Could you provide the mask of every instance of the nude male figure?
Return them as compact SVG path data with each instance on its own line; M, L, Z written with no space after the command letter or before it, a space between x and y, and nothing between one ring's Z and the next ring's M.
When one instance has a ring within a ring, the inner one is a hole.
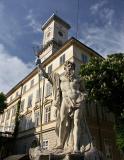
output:
M60 86L62 94L62 99L60 111L60 120L59 137L59 143L58 148L61 147L63 148L64 143L63 141L65 137L63 137L67 134L63 134L64 129L67 133L66 125L67 120L72 120L72 123L74 123L70 126L72 131L71 131L73 135L73 144L74 146L73 151L75 152L79 152L80 150L79 142L80 138L80 134L81 128L80 123L82 111L81 111L83 106L82 105L82 101L84 101L84 95L81 91L80 81L76 78L75 73L75 67L74 63L68 61L67 63L66 61L64 68L65 72L63 76L61 77L60 78Z
M73 152L78 152L80 151L81 143L80 145L81 131L81 125L80 120L81 122L82 116L83 104L85 95L84 90L85 92L84 85L81 86L81 84L80 80L76 78L75 73L75 64L69 61L67 61L64 65L64 71L65 69L64 75L60 76L62 77L59 76L59 91L56 90L57 93L58 91L58 96L59 98L56 97L53 101L55 105L55 106L59 108L59 118L58 137L58 143L56 148L59 149L64 149L65 144L69 143L67 142L71 137L71 141L73 141ZM40 61L38 63L41 70L42 70L43 76L49 80L53 87L56 86L55 82L44 70ZM59 107L58 105L59 103Z

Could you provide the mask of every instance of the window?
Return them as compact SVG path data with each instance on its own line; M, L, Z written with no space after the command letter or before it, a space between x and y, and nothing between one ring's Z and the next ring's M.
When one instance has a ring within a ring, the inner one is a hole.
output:
M8 110L6 114L6 120L8 120L10 116L10 110Z
M38 102L39 102L39 89L37 89L36 94L36 98L35 103ZM42 88L40 88L40 97L42 93Z
M52 85L48 82L46 86L46 96L50 96L52 93Z
M30 88L34 86L34 79L32 79L30 84Z
M21 131L26 130L32 128L33 126L31 115L26 116L28 117L24 117L20 120L19 129Z
M47 123L50 121L51 115L51 108L52 107L48 106L46 108L45 106L44 118L44 122Z
M40 124L40 112L38 111L36 112L35 113L35 127L39 126Z
M63 33L60 31L58 32L59 36L63 37Z
M64 64L65 62L65 54L61 56L60 59L60 65Z
M51 64L48 68L48 74L51 74L52 72L52 66Z
M23 88L23 95L26 91L26 84Z
M13 106L12 111L12 116L15 116L16 114L16 106Z
M87 63L89 59L89 57L87 55L81 54L81 59L83 63Z
M43 148L44 150L48 149L48 140L43 140Z
M26 126L26 118L24 117L20 119L19 128L20 132L21 131L25 130Z
M32 126L32 120L31 116L32 115L26 117L26 123L25 128L26 130L32 128L33 124Z
M33 95L31 94L28 98L28 107L32 107L32 105Z
M16 93L16 97L19 95L18 90Z
M23 112L24 110L25 99L24 98L21 102L20 107L20 112Z

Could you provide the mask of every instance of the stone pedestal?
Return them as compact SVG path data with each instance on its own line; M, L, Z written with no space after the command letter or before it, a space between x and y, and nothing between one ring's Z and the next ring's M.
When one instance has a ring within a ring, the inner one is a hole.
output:
M83 154L64 154L60 155L50 154L48 155L41 155L39 159L40 160L84 160L84 158Z

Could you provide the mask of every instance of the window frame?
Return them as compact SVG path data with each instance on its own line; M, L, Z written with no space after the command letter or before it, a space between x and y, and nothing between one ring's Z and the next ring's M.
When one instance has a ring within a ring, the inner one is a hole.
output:
M21 101L21 104L20 104L20 112L23 112L24 110L25 99L24 99ZM22 107L23 106L23 107ZM23 109L22 109L23 108Z
M33 94L30 94L28 97L28 101L27 108L31 108L32 106L33 98Z
M48 74L51 74L52 72L52 64L48 66Z
M51 105L47 105L49 106L45 106L44 111L44 123L49 123L51 120Z
M49 81L46 85L46 88L45 97L51 96L52 94L52 86Z
M65 62L65 54L62 54L64 55L60 56L60 63L59 61L60 65L63 65Z
M24 84L22 93L24 94L26 92L27 86L25 85Z
M47 150L49 145L49 144L48 140L43 140L43 146L42 146L44 150ZM47 144L47 145L46 146L46 144Z
M30 87L31 89L34 85L34 80L33 78L30 82Z
M38 110L39 111L35 111L34 115L35 121L35 127L41 126L40 125L40 111Z
M82 53L81 56L81 61L84 63L88 63L89 59L89 56L87 55Z

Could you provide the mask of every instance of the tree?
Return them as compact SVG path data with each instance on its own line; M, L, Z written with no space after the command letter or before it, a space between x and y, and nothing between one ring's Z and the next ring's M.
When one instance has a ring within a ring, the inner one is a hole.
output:
M121 149L124 149L124 133L122 133L122 132L124 125L124 115L123 117L124 111L124 54L120 53L118 54L116 54L108 55L106 59L97 57L93 58L90 59L89 63L86 64L81 66L80 74L84 77L84 79L86 82L86 86L88 93L88 97L90 100L94 100L98 102L103 106L109 111L110 111L115 114L116 120L116 129L118 134L117 137L118 143Z
M6 101L6 97L3 92L0 92L0 114L3 113L3 112L7 105Z
M16 140L18 134L19 126L19 114L21 101L19 100L17 104L17 108L15 120L15 126L13 136L15 139Z

